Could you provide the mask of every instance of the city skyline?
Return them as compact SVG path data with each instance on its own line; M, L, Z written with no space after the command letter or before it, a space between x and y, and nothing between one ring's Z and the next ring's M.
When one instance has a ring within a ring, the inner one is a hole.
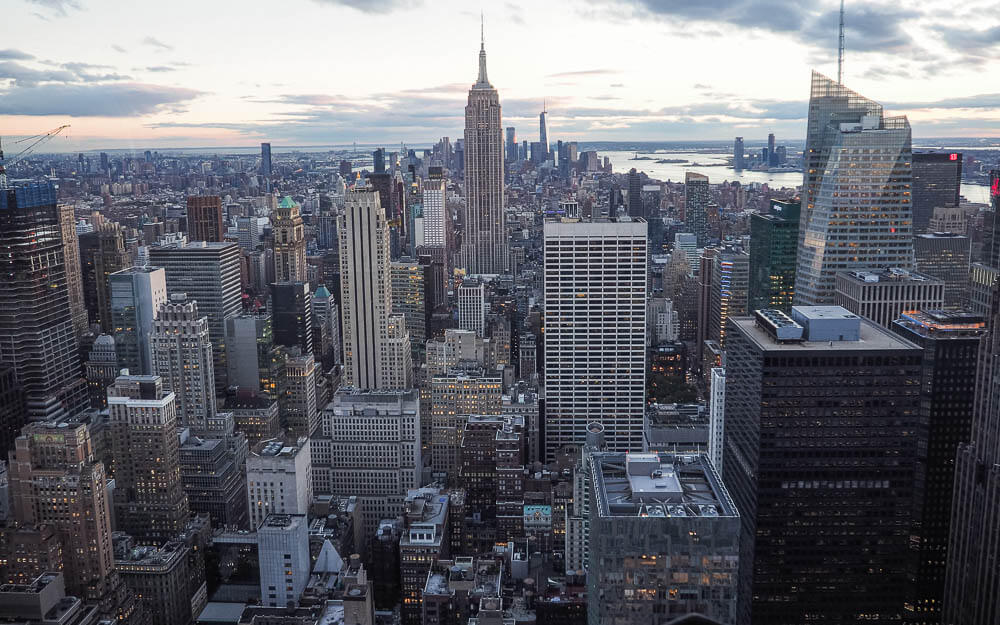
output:
M65 122L73 125L66 137L45 146L48 151L143 148L249 146L262 140L299 146L359 143L431 142L441 136L460 137L464 95L471 85L479 14L448 4L301 0L277 15L251 4L235 12L222 3L185 9L184 2L168 15L120 11L68 0L19 0L5 15L12 27L0 55L0 130L5 136L38 134ZM770 132L800 139L807 109L801 84L810 69L836 75L837 2L806 9L793 2L730 1L679 7L649 0L616 0L567 6L556 3L529 7L510 1L486 14L486 40L491 52L491 79L500 92L505 121L530 137L545 102L552 137L573 140L644 140L719 139L740 135L754 141ZM957 10L940 1L906 9L885 2L847 3L845 85L885 103L889 112L909 115L916 137L1000 136L1000 98L977 79L999 64L990 54L999 44L1000 23L987 12L988 2L972 2ZM675 81L661 79L674 60L695 58L698 70ZM442 25L440 36L415 37L411 25L414 19ZM742 69L733 59L760 59L761 70ZM156 37L143 27L143 19L156 22ZM31 35L41 27L48 31L44 41Z

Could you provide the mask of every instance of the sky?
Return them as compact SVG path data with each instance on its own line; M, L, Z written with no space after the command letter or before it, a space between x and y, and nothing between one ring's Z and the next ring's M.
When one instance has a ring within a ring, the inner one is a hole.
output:
M461 137L466 93L476 78L482 8L490 80L500 93L504 126L516 126L519 139L538 140L538 113L547 106L551 139L586 141L634 141L762 139L770 132L785 140L804 139L810 69L836 76L838 0L501 0L485 5L449 0L135 0L2 0L0 23L0 136L31 136L68 123L72 127L46 145L45 151L248 146L268 140L278 147L357 143L428 144L443 136ZM909 115L915 137L1000 137L1000 0L846 0L845 86L884 104L890 113Z

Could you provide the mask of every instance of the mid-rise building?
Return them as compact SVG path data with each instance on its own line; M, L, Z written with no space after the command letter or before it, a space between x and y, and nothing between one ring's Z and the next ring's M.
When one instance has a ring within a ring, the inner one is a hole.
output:
M74 414L88 408L87 385L81 376L77 342L69 300L60 214L56 202L56 188L51 184L45 183L0 190L0 274L6 276L0 284L0 361L13 367L18 385L23 389L28 419L42 420L63 414Z
M911 130L906 117L885 117L882 105L851 91L838 82L813 71L806 140L801 220L795 290L795 303L810 305L833 304L836 300L836 272L888 266L911 270L913 262L913 213L910 201L912 171Z
M448 556L448 532L449 494L433 486L407 491L404 506L404 530L399 543L400 563L399 574L401 582L402 600L402 624L407 625L422 625L422 592L426 584L428 572L435 561Z
M150 336L153 331L153 323L157 316L160 308L167 300L165 273L162 268L148 267L133 267L109 275L111 317L115 348L119 367L129 369L130 373L138 375L149 375L153 373L152 354Z
M240 389L226 400L225 409L233 415L235 429L245 435L251 448L255 446L260 442L278 437L281 432L278 401L264 393Z
M741 517L739 611L734 622L754 624L861 621L877 613L879 620L903 620L911 594L911 535L916 491L917 445L924 354L919 347L884 328L836 306L792 307L792 318L779 311L756 311L754 317L730 318L726 350L724 479Z
M469 415L497 415L501 413L502 395L501 377L487 376L481 371L474 375L458 374L430 378L430 415L424 415L425 419L430 419L430 438L431 466L434 471L446 474L453 479L457 476L460 462L462 434Z
M187 224L188 240L193 241L221 242L225 239L226 225L223 216L222 202L220 196L192 196L187 198Z
M176 398L178 424L200 433L207 432L210 420L216 415L216 401L212 343L209 336L209 323L207 317L200 313L197 302L190 300L183 294L173 294L168 302L162 303L158 316L153 322L152 336L153 372L161 379L164 390L173 392Z
M247 447L246 439L239 438L242 449L241 455L232 453L227 438L210 438L197 436L184 429L179 432L180 438L179 457L182 483L192 514L208 514L213 528L245 529L249 528L245 462Z
M444 334L427 341L425 354L426 358L427 374L431 376L445 375L455 368L484 367L489 364L491 348L489 340L480 338L472 331L449 328L445 330Z
M770 212L765 214L753 213L750 220L750 243L749 310L776 308L788 312L793 304L800 208L800 202L772 200Z
M966 301L971 263L971 241L967 236L949 233L935 232L916 235L914 239L915 267L918 272L945 282L944 305L950 308L960 307Z
M545 457L550 462L564 444L581 444L587 423L600 419L608 430L609 449L617 451L641 450L645 394L645 357L647 266L647 224L642 221L607 221L600 222L561 223L549 222L544 225L545 373L546 404Z
M855 314L867 318L888 329L903 311L940 309L944 306L945 282L920 273L896 269L880 270L861 270L838 272L836 276L836 303Z
M190 591L190 577L193 573L188 567L189 547L182 541L172 540L161 546L132 546L126 541L125 547L120 545L116 565L125 583L141 600L152 625L173 625L192 622L194 598Z
M305 589L312 568L309 551L308 518L306 514L284 514L272 513L267 516L257 528L258 557L260 564L260 593L262 605L282 608L297 605L301 594Z
M721 623L737 623L737 574L740 562L740 514L714 468L705 456L640 453L593 453L589 465L590 514L587 619L589 625L616 623L669 623L688 615L699 615Z
M109 420L112 440L112 474L115 481L114 504L117 521L116 529L125 532L143 542L159 544L177 535L188 521L189 510L181 479L175 393L164 390L161 378L157 376L123 376L119 377L108 391Z
M270 514L289 515L306 515L313 496L313 466L310 440L304 436L294 440L272 439L260 441L248 455L246 469L250 527L255 530Z

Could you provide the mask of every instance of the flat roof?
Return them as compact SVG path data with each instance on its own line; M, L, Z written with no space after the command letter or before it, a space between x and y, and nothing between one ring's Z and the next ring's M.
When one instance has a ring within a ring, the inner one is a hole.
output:
M776 351L789 352L818 351L860 351L883 350L909 350L920 349L915 345L886 329L865 318L860 318L860 338L856 341L832 341L825 340L815 341L783 342L779 343L758 326L755 319L750 317L730 317L730 321L740 329L746 337L755 343L763 351L772 352Z

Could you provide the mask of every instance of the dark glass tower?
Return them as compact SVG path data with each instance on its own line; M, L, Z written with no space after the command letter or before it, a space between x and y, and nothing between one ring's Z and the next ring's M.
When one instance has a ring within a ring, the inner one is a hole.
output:
M640 173L633 167L628 173L627 182L628 180L628 215L631 217L645 217L641 195L642 185L642 178Z
M300 347L303 355L311 354L313 349L312 336L312 298L308 282L279 282L271 285L271 299L274 343L287 347Z
M77 343L69 301L62 234L55 187L47 182L0 191L0 361L13 366L17 383L24 392L28 420L41 420L61 414L74 414L88 407L87 386L81 375Z
M912 168L912 191L913 223L914 233L926 232L935 207L958 206L959 202L962 167L962 153L913 153Z
M757 625L800 625L804 623L892 623L904 618L910 593L913 558L910 542L919 415L923 352L919 347L839 307L795 307L790 318L779 311L761 311L753 317L730 318L726 341L726 372L724 478L742 519L740 566L740 614L736 622Z
M770 214L752 214L750 226L750 255L749 310L774 308L789 312L793 302L800 209L801 203L772 200Z
M917 616L916 623L940 623L945 577L955 465L955 453L960 443L970 440L976 375L976 356L985 327L983 316L962 312L928 311L903 313L890 327L896 334L922 347L924 355L924 373L921 396L917 473L915 477L917 509L912 534L919 556L916 570L917 582L914 606Z

